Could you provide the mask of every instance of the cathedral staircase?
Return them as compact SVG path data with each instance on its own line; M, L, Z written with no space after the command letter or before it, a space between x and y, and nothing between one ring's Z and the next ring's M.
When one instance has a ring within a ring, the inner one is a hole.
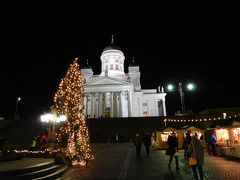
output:
M16 169L11 169L3 171L0 171L0 179L3 180L8 180L21 179L25 180L32 179L36 180L49 179L56 179L60 177L68 168L68 166L61 164L56 164L53 159L48 161L40 164L36 164L31 166L22 167L21 169L21 163L19 160L19 167L14 168Z

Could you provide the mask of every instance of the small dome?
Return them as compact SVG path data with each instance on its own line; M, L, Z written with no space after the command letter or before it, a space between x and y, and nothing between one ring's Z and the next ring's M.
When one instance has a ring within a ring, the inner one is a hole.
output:
M132 61L129 65L129 67L138 66L135 62L134 58L133 56Z
M87 59L86 63L83 64L82 69L91 69L91 67L88 62L88 61Z

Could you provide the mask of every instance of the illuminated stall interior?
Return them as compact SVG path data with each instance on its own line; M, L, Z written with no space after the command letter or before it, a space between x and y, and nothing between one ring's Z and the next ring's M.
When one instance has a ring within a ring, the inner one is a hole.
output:
M240 144L240 127L236 128L232 128L232 132L234 143L235 144Z
M179 139L179 146L180 148L182 143L183 137L183 133L182 131L171 127L168 127L166 128L161 131L157 131L156 134L158 146L159 149L164 149L168 148L167 142L169 135L171 135L172 132L176 132L176 135Z
M217 141L217 143L226 143L227 141L228 139L229 141L229 133L227 129L221 128L222 129L217 129L215 130Z

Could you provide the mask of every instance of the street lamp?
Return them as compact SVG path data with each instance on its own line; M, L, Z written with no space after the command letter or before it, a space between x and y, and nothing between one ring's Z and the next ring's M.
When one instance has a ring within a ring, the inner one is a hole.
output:
M17 97L16 102L16 106L15 110L14 119L16 122L17 118L18 105L21 100L21 97Z
M47 113L43 115L41 115L41 122L43 123L47 123L48 125L48 138L49 142L53 142L53 144L56 140L56 136L55 134L56 124L58 124L64 122L67 120L67 116L65 115L59 115L58 117L56 113Z
M181 103L182 114L185 115L186 115L186 111L184 99L184 90L186 90L191 91L195 89L195 84L193 83L187 83L185 87L183 87L183 83L182 82L175 79L172 81L176 81L178 85L178 90L180 95ZM175 84L169 84L168 83L167 88L169 91L173 91L177 88L173 85Z

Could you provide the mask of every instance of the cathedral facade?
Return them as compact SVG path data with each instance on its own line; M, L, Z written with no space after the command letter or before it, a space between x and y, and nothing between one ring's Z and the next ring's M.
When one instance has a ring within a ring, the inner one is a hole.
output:
M166 93L163 92L163 88L155 89L141 89L140 78L140 71L139 66L134 63L130 64L128 68L128 73L124 73L124 64L125 58L124 54L119 47L115 45L112 38L111 44L106 47L103 51L100 58L101 60L101 74L95 76L87 61L87 66L82 67L81 72L85 79L84 88L84 115L89 118L93 118L130 117L158 116L166 116L166 112L165 99Z

